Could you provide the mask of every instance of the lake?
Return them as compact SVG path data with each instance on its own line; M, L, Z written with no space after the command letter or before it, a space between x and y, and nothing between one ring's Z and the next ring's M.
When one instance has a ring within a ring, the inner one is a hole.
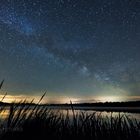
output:
M116 107L74 107L75 110L74 111L75 114L78 114L82 112L84 113L91 114L96 113L96 115L102 115L104 117L115 117L119 115L119 111L120 113L120 115L126 115L133 119L137 119L135 120L140 121L140 115L139 110L140 108L132 107L134 108L126 107L128 108L122 107L124 108ZM54 113L59 115L59 114L63 113L64 115L64 116L68 113L70 118L72 118L73 114L73 113L70 107L50 106L49 105L48 109L54 112ZM4 120L7 119L7 118L9 114L9 107L8 107L4 108L4 109L0 111L0 120ZM32 108L28 109L29 112L33 110L31 109L34 107L30 107ZM18 111L18 110L19 109L15 110Z

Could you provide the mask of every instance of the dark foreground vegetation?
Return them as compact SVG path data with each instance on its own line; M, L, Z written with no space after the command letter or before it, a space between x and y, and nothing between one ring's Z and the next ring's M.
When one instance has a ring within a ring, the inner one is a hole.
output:
M67 109L66 114L59 112L54 112L53 110L49 109L48 110L48 106L40 106L40 103L43 98L45 94L41 97L41 98L38 103L33 106L32 105L33 100L31 103L26 104L26 101L21 102L17 103L13 103L9 105L9 110L8 117L3 120L0 121L0 139L4 140L19 139L30 139L35 140L33 139L44 140L44 139L51 140L69 140L76 139L83 140L81 139L90 140L140 140L140 122L135 119L130 119L130 117L126 115L121 115L118 112L118 116L113 117L111 113L111 117L105 117L100 114L95 113L91 114L86 113L82 112L77 114L74 109L72 102L70 105L72 113L71 117L68 110ZM0 114L1 116L2 112L6 110L7 106L2 105L4 106L0 106Z
M10 105L10 111L7 119L2 122L1 121L0 132L0 139L6 140L7 139L51 139L51 140L55 139L60 140L71 139L78 138L76 139L97 140L104 140L102 139L109 140L140 140L140 122L139 122L135 119L131 120L128 116L124 115L120 115L118 112L118 116L114 117L110 116L111 117L103 117L102 114L92 113L94 114L89 114L81 112L82 113L76 114L72 106L71 107L73 115L70 118L69 111L68 109L66 114L64 114L60 112L55 112L51 110L46 107L41 107L37 105L32 108L31 110L30 105L20 105L23 103L15 104L14 103ZM1 111L5 109L1 108Z

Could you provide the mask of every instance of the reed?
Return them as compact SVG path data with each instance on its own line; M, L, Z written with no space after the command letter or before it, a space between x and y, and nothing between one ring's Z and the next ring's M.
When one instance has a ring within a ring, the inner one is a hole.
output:
M9 112L8 116L0 125L0 139L6 140L7 139L30 139L28 138L37 139L51 139L51 140L55 139L60 140L71 139L75 139L102 140L104 139L109 140L130 140L134 139L136 140L140 140L140 122L135 119L133 119L126 115L122 115L118 112L118 116L113 117L112 112L110 117L108 116L103 116L102 113L99 114L95 112L91 114L86 113L88 112L84 112L76 113L71 101L70 104L71 110L67 110L66 114L58 110L59 111L54 111L53 109L49 109L48 106L41 106L40 103L45 95L46 94L45 92L36 105L32 106L33 100L29 103L25 100L18 103L12 103L8 106L9 108ZM5 107L1 107L2 111L5 111ZM72 118L70 115L69 111L72 111ZM4 84L2 82L0 85Z
M10 106L9 114L7 118L7 120L5 120L5 126L3 125L5 132L4 130L4 135L2 135L2 139L10 137L9 136L14 138L18 134L24 138L29 137L30 136L35 138L40 137L42 140L45 136L46 138L48 137L52 139L65 139L69 138L92 139L98 140L102 139L115 140L123 140L121 139L130 140L134 139L136 140L140 139L140 122L138 122L135 118L134 120L130 119L130 117L126 115L122 115L118 114L118 116L112 117L112 114L110 117L106 116L106 117L101 115L103 114L97 114L95 111L93 114L89 114L85 112L76 113L74 109L73 107L72 109L73 115L71 118L68 112L72 110L67 110L67 114L63 114L63 112L59 111L57 112L50 109L49 110L47 106L39 106L35 108L29 105L31 104L25 105L26 100L22 102L17 103L19 104L12 103Z

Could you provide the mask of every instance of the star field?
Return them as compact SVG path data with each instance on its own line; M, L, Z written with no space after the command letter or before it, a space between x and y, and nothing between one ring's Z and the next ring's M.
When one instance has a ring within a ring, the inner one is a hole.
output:
M117 96L123 99L126 97L140 96L140 45L140 0L67 0L19 0L1 0L0 3L0 75L1 79L5 79L4 91L8 91L12 95L41 95L43 91L47 89L48 93L48 96L55 96L53 97L65 96L83 98L88 98L96 96Z

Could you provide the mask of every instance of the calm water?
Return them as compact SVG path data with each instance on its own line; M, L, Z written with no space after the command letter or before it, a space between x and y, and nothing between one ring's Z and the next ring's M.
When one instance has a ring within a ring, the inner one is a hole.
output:
M80 114L81 112L85 113L90 114L96 113L96 115L102 115L104 117L112 117L110 116L115 117L119 115L119 112L114 112L100 111L88 110L84 111L86 110L75 110L75 114ZM121 112L120 115L126 115L130 117L128 118L137 119L137 121L140 121L140 113L131 113ZM69 111L69 116L72 117L73 115L73 114L72 110L64 110L65 109L62 110L54 109L54 111L59 113L59 112L64 114L65 116L67 113L67 111Z
M96 115L100 115L100 113L103 117L107 117L105 116L110 117L112 114L112 117L115 117L119 115L119 113L117 112L111 112L113 113L106 111L100 111L90 110L86 110L86 108L84 109L79 108L78 110L78 107L75 111L75 114L80 114L81 112L89 114L92 114L96 112ZM60 108L62 109L55 107L51 107L51 109L54 113L58 114L63 113L65 116L68 112L69 113L69 117L72 117L73 115L73 113L71 109L67 109L63 108L64 109ZM131 113L121 112L120 115L124 115L124 114L129 116L129 117L133 119L138 119L136 120L140 121L140 113ZM9 108L6 108L0 112L0 120L4 120L7 119L7 118L9 114ZM32 111L32 108L30 108L29 112Z

